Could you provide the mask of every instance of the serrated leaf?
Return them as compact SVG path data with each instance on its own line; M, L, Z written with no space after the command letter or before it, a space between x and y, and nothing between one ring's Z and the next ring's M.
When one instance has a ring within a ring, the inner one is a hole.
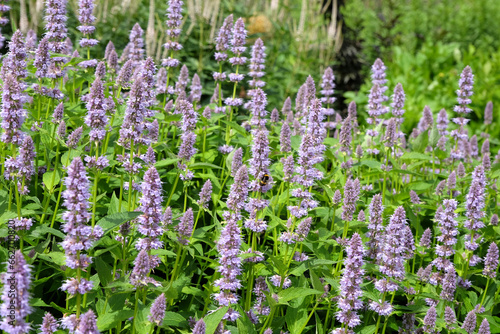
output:
M52 191L56 185L60 183L61 177L61 172L58 170L54 171L52 171L44 173L43 177L43 181L45 185L49 191Z
M217 327L222 320L223 316L228 312L229 307L226 306L219 309L212 313L207 315L204 319L206 326L205 334L213 334L217 328Z
M290 288L286 289L278 293L279 300L285 302L289 301L293 299L300 298L310 295L317 294L322 294L325 292L309 288L293 287Z
M97 322L97 327L100 332L106 331L117 326L121 322L133 316L135 312L132 310L122 310L114 312L106 313L98 317Z
M97 225L101 226L104 231L104 235L110 231L114 228L128 221L132 220L136 218L140 215L142 214L142 212L134 211L132 212L125 212L115 213L102 218L97 223Z

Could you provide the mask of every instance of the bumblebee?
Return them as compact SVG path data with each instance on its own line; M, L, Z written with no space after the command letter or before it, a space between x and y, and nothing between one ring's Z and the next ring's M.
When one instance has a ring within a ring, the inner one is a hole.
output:
M269 174L266 173L261 177L260 184L261 187L267 185L268 182L270 178Z

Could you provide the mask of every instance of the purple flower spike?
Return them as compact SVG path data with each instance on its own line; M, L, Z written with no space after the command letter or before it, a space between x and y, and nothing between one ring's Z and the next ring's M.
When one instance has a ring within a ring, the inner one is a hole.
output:
M377 58L373 65L371 69L372 73L371 77L372 79L372 83L379 86L381 91L381 94L384 94L387 89L387 86L383 86L387 83L386 75L385 70L386 72L386 67L382 60L379 58ZM382 101L387 101L388 97L384 96Z
M145 237L139 239L136 245L136 249L149 251L152 249L162 249L163 243L157 238L163 234L163 229L159 226L162 219L162 208L161 204L163 200L162 194L162 187L160 178L158 172L155 167L150 167L144 175L144 180L141 186L142 194L140 198L140 205L139 210L144 213L137 218L137 230Z
M266 130L255 130L253 134L252 157L249 162L250 165L249 172L255 179L250 183L250 187L252 191L256 191L267 192L271 188L272 180L268 180L267 184L263 186L260 185L260 181L265 174L269 174L270 159L269 158L270 150L269 145L268 134Z
M470 67L471 66L466 66L462 72L460 77L459 84L459 90L456 91L458 97L457 98L458 105L454 107L454 111L460 114L469 114L472 110L468 106L471 102L470 98L473 94L473 90L472 92L474 81L474 76Z
M467 332L467 334L473 334L475 330L477 323L476 311L475 310L471 310L467 315L463 323L461 328Z
M436 322L437 314L435 306L431 306L428 310L425 317L423 321L424 325L424 329L423 327L424 332L429 333L434 333L435 326Z
M437 128L439 131L440 135L444 135L448 134L447 128L449 123L448 117L447 113L445 109L441 109L437 117Z
M1 140L5 143L13 143L18 145L22 142L24 135L20 130L26 116L26 111L23 107L25 101L25 97L22 93L21 86L12 74L8 74L4 79L2 90L2 103L0 115L2 119L1 127L3 128L4 132L2 135Z
M85 124L91 128L89 135L91 141L99 142L103 140L106 134L106 127L108 123L108 118L105 111L108 109L107 100L104 95L104 86L99 76L92 84L90 92L86 97L86 107L88 111L87 115L85 118Z
M344 187L344 200L343 205L342 220L349 222L353 220L353 216L356 210L356 203L359 197L359 188L357 188L355 183L352 179L348 179Z
M453 267L453 263L447 258L455 253L454 246L457 242L456 237L458 233L457 227L458 223L456 219L458 215L454 212L457 208L457 201L453 199L449 200L444 200L443 205L444 209L436 212L435 220L438 222L439 228L441 235L437 236L437 241L439 242L436 246L436 253L437 257L432 262L438 270L451 270Z
M191 82L191 93L190 97L191 97L193 102L199 103L201 99L202 93L202 88L199 76L195 73Z
M189 208L184 214L181 219L180 223L177 226L177 231L179 235L178 239L181 244L186 245L187 245L192 234L194 221L192 208Z
M477 334L490 334L490 326L488 320L489 319L484 318L480 325L479 329Z
M289 126L288 123L284 122L281 129L280 136L280 149L282 153L290 152L291 150L291 131Z
M57 331L58 327L59 327L57 322L55 318L50 313L46 313L43 318L42 325L40 326L41 334L52 334Z
M201 319L197 321L193 329L193 330L192 334L205 334L206 330L206 325L203 319Z
M238 170L234 178L234 182L231 186L229 195L227 201L227 205L229 209L235 212L239 212L243 208L248 195L248 171L246 165L242 165Z
M148 316L148 320L153 323L157 326L161 326L162 323L165 316L166 306L166 298L163 292L162 294L157 297L154 301L150 309L150 315Z
M207 209L209 204L211 200L212 188L212 184L209 178L204 184L201 190L199 195L200 199L199 198L198 204L203 208Z
M337 320L351 328L355 327L361 323L359 316L356 311L362 308L363 304L361 300L362 291L360 286L363 281L364 270L361 268L364 264L363 257L365 252L361 238L358 233L354 233L349 242L346 251L347 255L344 262L345 268L340 281L340 295L338 301L338 306L340 310L336 314Z
M133 63L132 59L125 62L125 63L121 69L118 74L117 81L118 86L123 87L121 88L126 88L130 87L130 81L132 77Z
M148 285L149 282L155 285L160 284L150 277L148 277L148 274L153 266L154 268L155 266L154 264L152 267L150 258L146 250L142 249L139 253L136 258L134 263L134 267L129 277L130 283L136 287L143 287Z
M27 54L23 35L19 29L13 35L11 40L9 43L9 51L6 57L3 62L2 70L1 71L3 80L5 80L6 74L9 73L13 75L18 81L26 77L27 76L26 63ZM25 89L25 84L21 82L19 83L21 88Z
M91 263L91 258L86 255L81 253L82 250L87 250L91 248L93 242L101 237L103 232L101 226L96 226L92 229L84 224L89 221L91 216L88 211L90 207L90 185L84 165L80 157L76 157L71 163L68 168L68 175L65 179L66 190L63 192L64 204L67 210L63 213L62 218L64 222L62 229L67 234L62 244L64 250L66 255L66 265L70 268L85 268ZM83 294L91 290L93 283L81 278L80 281L70 278L63 283L62 289L73 295L77 293Z
M231 218L227 222L221 233L220 237L217 243L217 249L219 253L219 266L217 269L222 276L214 282L215 286L220 288L220 292L215 293L214 297L221 306L229 306L238 302L239 297L236 292L242 286L238 277L242 273L241 264L241 260L239 256L241 244L241 232L235 219ZM231 308L223 319L234 321L239 317L239 313Z
M489 101L486 106L485 108L484 115L484 124L487 125L491 124L493 120L493 105L492 101Z
M234 153L232 162L231 167L231 176L235 177L238 171L242 164L243 151L241 147L237 149L236 149Z
M455 269L451 267L449 267L447 272L446 273L442 282L442 291L441 289L440 297L444 299L444 300L453 301L457 283L457 279Z
M266 68L264 64L266 55L265 52L266 47L264 45L262 39L258 38L252 48L252 56L250 60L250 64L249 66L250 72L247 74L252 78L249 82L250 87L252 88L248 93L249 97L253 95L253 89L257 88L261 88L265 86L265 82L260 79L266 74L262 71Z
M333 95L334 95L335 81L335 77L333 71L329 66L325 70L322 78L321 87L322 88L320 92L322 94L321 101L324 104L330 105L334 103L336 99ZM334 113L333 108L327 108L324 113L327 115L333 115Z
M89 37L95 30L93 24L96 18L93 14L94 6L94 0L79 0L79 16L78 18L82 26L78 26L77 28L85 37L81 39L79 43L81 47L90 47L94 46L98 44L98 40L94 39L90 39Z
M402 281L405 276L404 262L407 249L405 244L407 240L405 236L406 222L406 215L403 207L399 205L391 217L386 229L381 250L378 257L381 273L387 276L387 279L378 280L375 284L375 286L380 292L391 291L396 291L399 286L390 280Z
M486 180L484 172L484 168L482 165L478 165L472 174L472 182L466 197L466 216L468 219L463 226L472 231L477 231L484 227L483 219L485 215L484 209L485 207L485 194ZM466 243L466 248L470 250L475 250L478 246L475 240L468 240Z
M215 40L216 44L216 49L215 58L217 62L224 61L228 58L227 52L230 47L230 41L232 37L233 14L231 14L227 17L226 17L219 31L218 35Z
M49 51L49 41L48 37L44 37L40 42L36 51L35 55L35 59L33 64L37 70L35 74L39 78L43 78L48 77L49 70L51 61Z
M66 14L67 0L46 0L45 3L46 18L46 23L45 28L46 32L45 36L49 39L49 46L50 50L56 53L64 53L66 47L65 40L67 36L67 30L66 26L67 16Z
M392 104L391 104L393 116L397 118L399 124L400 123L401 124L403 120L403 116L405 112L404 108L405 98L405 94L403 88L403 87L399 82L394 89L394 94L392 98Z
M133 27L130 33L129 38L129 44L130 46L128 55L128 59L132 60L133 68L137 67L144 58L144 41L142 36L143 36L144 31L137 22Z
M79 320L78 326L76 330L75 329L75 334L83 333L88 334L98 334L100 333L97 327L97 318L93 311L92 310L88 310L87 312L82 314Z
M31 328L29 324L25 322L25 318L32 313L33 309L29 304L30 295L29 291L31 284L31 268L27 263L21 251L17 250L14 254L10 261L6 263L7 268L6 272L2 273L1 277L3 285L3 289L1 297L2 303L0 307L0 313L2 320L0 323L0 328L7 333L17 333L22 334L30 332ZM11 291L13 284L15 288L15 293L12 293Z
M492 242L489 248L486 256L484 260L484 264L483 275L484 275L490 278L495 279L497 275L497 270L499 262L499 250L497 244L494 242Z
M143 142L141 137L144 127L144 118L147 113L144 89L145 89L143 79L142 77L138 77L134 82L130 92L124 119L121 128L119 132L120 136L118 143L123 146L130 147L130 142L139 143Z

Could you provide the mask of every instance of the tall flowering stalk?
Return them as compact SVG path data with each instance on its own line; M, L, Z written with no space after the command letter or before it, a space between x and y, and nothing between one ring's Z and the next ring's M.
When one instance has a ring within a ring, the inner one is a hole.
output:
M456 159L460 159L464 158L463 150L460 150L458 146L464 142L467 138L464 127L469 120L464 117L472 111L468 106L472 102L470 98L473 94L474 77L470 67L466 66L461 74L459 82L459 88L456 92L458 105L454 106L454 111L460 116L452 119L453 122L460 126L459 129L453 130L451 133L452 137L455 138L455 147L452 153L452 157Z
M322 90L319 92L322 94L321 101L324 104L326 104L326 107L323 112L327 116L332 116L335 112L333 108L331 108L336 99L333 95L334 95L335 81L335 77L333 71L331 67L327 67L324 72L322 79L321 86Z
M360 298L362 295L361 285L363 281L364 269L361 268L364 264L363 257L365 252L361 238L358 233L354 233L348 243L346 250L347 255L344 261L345 268L340 281L340 297L338 300L338 304L339 310L336 315L338 321L350 328L354 328L361 323L359 316L356 311L362 308L363 304Z
M242 81L245 76L239 72L239 67L247 62L247 58L241 55L247 50L245 46L247 33L243 19L239 18L235 23L233 29L231 43L231 50L234 56L229 59L229 61L232 66L236 66L235 72L228 75L229 81L234 83L232 97L225 99L224 104L229 107L228 121L232 121L232 117L233 107L238 107L243 104L243 100L240 98L236 98L236 91L238 83ZM226 129L226 144L229 144L230 139L229 122Z
M77 157L71 163L68 168L68 174L64 182L67 189L63 192L64 204L67 210L63 213L62 218L64 222L61 229L67 234L62 244L66 257L66 265L72 269L76 269L76 277L72 277L64 281L61 289L71 295L77 295L77 310L76 317L80 317L80 296L91 290L93 286L93 282L82 277L82 271L90 265L92 259L82 252L91 248L93 242L102 236L103 232L101 226L90 227L84 224L90 220L89 206L90 192L90 186L86 171L81 158Z
M378 329L380 322L381 316L389 316L393 311L392 301L398 288L398 282L401 282L405 277L405 256L407 249L405 233L406 227L406 215L403 207L399 205L391 217L389 223L386 228L380 252L378 256L378 260L380 271L385 277L377 280L374 287L383 294L381 300L370 302L370 308L379 314L375 333L378 333ZM391 302L386 302L386 296L387 292L393 292Z
M180 65L180 61L174 57L174 53L183 49L182 45L178 42L181 31L182 18L182 11L183 1L179 0L168 0L167 19L166 23L167 27L167 31L166 32L168 37L167 41L164 45L164 47L167 51L169 53L167 58L162 60L162 66L167 67L167 73L165 85L165 96L164 105L166 101L166 95L174 93L173 87L169 85L173 67L176 68Z
M2 319L0 323L0 328L7 333L15 333L22 334L30 332L31 327L25 320L27 316L33 312L33 308L29 304L30 298L30 294L29 290L31 285L31 266L28 265L21 251L17 250L15 253L10 255L10 259L6 264L6 270L0 275L3 286L1 298L2 303L0 307L0 315Z
M46 0L45 5L46 17L46 21L45 30L47 31L45 36L49 39L49 46L51 50L56 53L63 53L66 47L65 42L67 35L67 26L66 28L67 14L66 10L67 4L67 0Z
M97 60L93 60L91 64L90 59L90 48L98 44L98 40L89 37L94 33L95 29L93 24L96 18L93 14L94 6L94 0L79 0L79 16L78 18L81 24L81 25L76 28L85 36L78 41L81 48L87 48L87 64L83 66L86 67L94 66L97 64ZM82 64L79 65L82 66Z
M368 256L376 262L378 262L379 254L381 251L383 239L383 235L382 233L384 229L383 222L383 213L384 207L382 201L382 197L379 193L373 196L373 197L371 202L369 206L369 220L367 236L369 238L368 245L369 249Z
M221 82L226 81L227 77L226 73L222 69L223 62L228 59L228 51L230 48L230 42L232 38L233 15L231 14L226 17L221 27L215 40L216 46L215 44L216 51L214 57L217 62L219 66L219 72L214 72L213 75L214 80L217 82L217 97L218 105L215 110L216 113L223 113L225 109L222 105L222 99Z
M266 48L261 38L258 38L252 47L252 55L249 66L250 72L247 74L252 78L249 82L249 86L252 88L247 92L248 96L253 96L255 88L263 88L266 83L261 79L266 73L262 71L265 69L265 64L264 66L266 56L265 51Z
M129 40L128 47L129 45L128 54L128 59L132 60L132 64L133 70L140 65L144 58L144 41L143 37L144 31L137 22L133 27L129 35Z

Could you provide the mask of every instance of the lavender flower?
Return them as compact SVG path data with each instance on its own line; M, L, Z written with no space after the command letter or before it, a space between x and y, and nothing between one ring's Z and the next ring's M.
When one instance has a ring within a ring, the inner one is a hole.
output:
M336 314L337 320L351 328L355 327L361 323L359 316L355 311L362 308L363 304L361 300L362 292L360 285L363 283L363 279L364 271L362 267L364 263L363 256L365 252L361 238L358 233L354 233L350 240L346 250L347 255L344 261L345 268L341 279L340 280L340 295L338 301L338 306L340 310Z
M163 293L157 297L154 301L150 309L150 315L148 316L148 320L153 323L157 326L161 326L162 323L165 316L166 306L166 298L164 293Z
M106 65L104 61L100 61L97 65L96 67L95 74L96 78L98 77L102 79L104 79L104 78L106 74Z
M438 114L437 119L437 129L439 130L439 134L441 135L445 135L448 134L447 128L449 122L447 113L445 109L441 109Z
M405 257L404 256L407 250L405 234L406 220L406 215L403 207L399 205L391 217L386 229L378 259L381 273L387 276L387 279L380 280L375 283L375 287L381 292L390 291L395 291L398 289L398 285L390 280L391 278L397 281L403 280L405 276L404 261Z
M352 124L351 120L348 116L344 121L341 127L340 133L339 135L340 151L346 153L344 154L349 154L351 145L352 138L351 134L352 128Z
M49 77L48 76L51 61L49 51L49 39L46 35L40 42L36 51L35 55L35 59L33 63L36 69L37 69L35 75L39 78Z
M81 253L82 250L87 250L91 248L93 242L101 237L103 233L102 227L98 226L91 228L85 224L90 218L89 208L90 190L90 185L81 157L76 157L71 163L68 168L68 175L65 179L66 190L63 193L64 205L67 209L62 216L64 223L62 226L63 231L67 234L62 244L64 250L66 255L66 265L70 268L86 268L92 260L86 255ZM83 278L78 279L70 278L63 283L61 289L72 295L78 293L83 294L91 290L93 283Z
M256 88L261 88L265 86L265 82L260 79L266 74L262 71L265 69L265 64L264 66L266 56L265 51L266 48L261 38L258 38L255 42L252 48L252 56L250 60L250 64L249 67L250 71L248 75L253 78L249 81L249 85L253 89L248 92L249 97L253 95L253 90Z
M182 92L185 92L185 90L189 82L189 73L188 69L186 65L182 65L179 75L178 80L176 83L175 91L178 95Z
M437 238L438 243L436 246L436 254L438 257L432 262L438 270L448 270L454 266L448 258L455 253L454 246L457 241L456 237L458 233L457 227L458 223L456 219L458 215L454 212L457 208L457 201L453 199L445 199L443 203L444 210L436 211L435 219L437 220L441 234Z
M484 318L481 323L477 334L490 334L490 326L488 320L489 319Z
M484 115L484 124L487 125L491 124L493 120L493 105L492 101L489 101L486 106L485 108Z
M253 134L252 157L249 161L250 166L249 173L255 178L250 184L250 190L255 191L267 192L271 187L272 179L269 180L266 185L262 186L260 185L260 181L264 174L269 174L269 169L270 162L269 155L270 151L269 146L269 141L267 135L267 131L261 129L259 130L255 130Z
M281 158L281 160L280 160L283 165L284 181L289 182L292 180L295 167L294 164L294 160L293 155L289 155L291 156Z
M354 181L352 179L348 179L345 184L344 189L344 198L343 207L342 218L345 222L349 222L353 220L353 216L356 210L356 202L359 197L359 188L355 185L358 180Z
M200 199L199 199L198 203L202 208L207 209L208 205L211 200L212 188L212 184L209 178L204 184L199 194Z
M461 328L467 332L469 334L470 334L474 333L476 326L477 319L475 310L471 310L467 315L463 323Z
M128 59L132 61L132 68L136 68L144 58L144 41L142 36L143 36L144 31L137 22L133 27L130 33L129 38L129 44L130 46L128 55Z
M369 124L377 123L377 117L381 116L387 112L387 108L381 104L385 101L385 96L383 95L383 91L379 85L374 84L369 94L368 109L368 115L373 118L369 120Z
M431 243L432 233L430 228L427 228L422 235L422 236L419 243L421 244L419 245L426 248L430 247Z
M401 124L403 120L403 116L405 112L404 107L405 99L405 95L402 84L398 83L394 89L394 93L392 97L392 101L393 101L391 105L392 109L392 113L396 118L399 124Z
M277 108L274 108L271 113L270 119L272 123L278 123L280 119L279 117L279 113Z
M282 111L283 116L288 117L291 112L293 116L293 113L291 109L291 98L289 97L287 97L284 103L281 111ZM288 124L288 119L287 122Z
M481 222L485 215L484 209L485 205L485 195L486 179L484 173L484 168L482 165L478 165L472 174L472 182L469 191L466 196L466 216L468 219L463 226L472 231L477 231L483 227L485 223ZM473 239L466 241L466 248L470 250L475 250L478 246Z
M386 75L385 70L386 72L386 67L383 62L380 58L377 58L372 67L371 66L372 75L371 73L372 82L374 85L378 85L381 89L381 93L384 94L387 89L387 88L388 87L384 86L387 82ZM389 98L385 97L384 97L384 101L385 101Z
M165 49L170 52L170 56L162 61L162 65L168 68L173 68L179 66L180 63L178 59L173 58L173 52L182 50L182 45L178 41L181 31L180 27L182 23L182 9L183 1L179 0L169 0L168 3L167 15L168 19L166 23L168 28L167 31L168 41L164 45Z
M197 321L193 329L192 334L205 334L206 330L206 326L204 321L205 320L201 319Z
M106 111L109 107L107 104L107 100L104 95L104 88L103 83L99 77L92 83L89 94L86 98L86 107L88 111L87 115L85 118L85 124L91 128L89 135L91 141L99 142L103 140L106 134L106 127L108 123L108 118L106 115Z
M198 103L200 102L202 94L202 88L198 74L195 73L191 82L191 93L190 97L191 97L193 102Z
M25 109L23 109L23 105L26 100L22 93L21 86L12 74L8 74L4 79L2 90L2 105L0 115L2 118L1 126L5 132L2 135L1 140L5 143L13 143L18 145L22 142L24 135L20 130L25 119L27 113Z
M395 119L391 118L387 126L384 140L385 140L384 146L388 147L393 147L396 145L398 137L397 130L397 125Z
M436 322L437 314L435 306L431 306L428 310L423 320L424 326L423 331L427 333L433 333L434 331Z
M267 103L267 99L266 95L262 89L258 88L255 90L249 105L249 109L251 110L252 116L250 123L254 126L258 127L265 130L265 125L267 121L266 117L267 113L266 108Z
M226 203L229 209L235 212L239 212L243 207L248 195L248 171L246 165L242 165L238 170L234 178L234 182L231 186L228 199Z
M178 239L181 244L186 245L187 245L191 236L193 232L193 225L194 221L192 208L190 208L185 212L176 228L179 235Z
M471 102L470 96L474 93L472 92L474 80L473 79L473 75L470 66L466 66L462 72L460 77L459 84L459 90L456 91L458 97L457 98L458 105L454 107L454 111L460 114L469 114L472 110L468 106Z
M25 318L32 313L33 309L29 304L30 295L29 291L31 284L31 267L27 263L21 251L17 250L6 264L7 270L1 274L1 278L3 285L3 289L1 298L2 302L0 309L0 314L3 319L0 323L0 328L7 333L28 333L31 329L30 325L25 322ZM11 292L15 289L15 293Z
M455 189L456 185L456 172L454 171L452 171L449 176L447 182L448 189L451 190Z
M100 333L97 327L97 318L93 311L92 310L88 310L87 312L82 314L79 320L78 326L76 330L75 329L75 334L83 333L94 334L98 334Z
M335 77L331 68L327 67L324 72L322 79L321 86L322 90L320 92L322 95L321 102L325 104L330 105L334 103L336 99L333 95L334 95L335 82ZM327 107L325 110L325 115L333 115L334 113L333 108Z
M239 255L241 244L241 233L236 220L231 218L227 222L221 233L220 237L217 243L217 249L219 253L219 267L216 269L221 273L221 277L214 282L215 286L220 288L220 292L216 293L214 296L220 306L229 306L238 302L239 297L236 292L242 286L238 277L242 273L241 264L241 260L238 255ZM230 321L235 321L239 316L238 312L231 309L223 318ZM244 170L246 175L246 168L243 166L240 171Z
M142 194L140 198L140 205L139 210L144 213L137 218L137 229L144 237L139 239L136 244L136 249L149 251L152 249L159 249L163 247L163 243L157 238L163 234L163 230L160 226L160 222L162 218L162 209L161 204L163 199L161 194L162 190L161 181L158 172L155 167L151 167L146 172L141 186Z
M483 143L481 149L481 151L482 155L486 155L490 154L490 143L488 139L486 139Z
M159 283L150 277L148 275L151 269L157 265L151 264L151 260L146 250L142 249L137 256L134 263L134 267L129 277L130 283L136 287L142 287L146 286L150 283L158 286Z
M237 172L241 166L242 165L242 161L243 153L242 148L239 148L235 150L234 153L231 166L231 176L235 177Z
M444 314L444 319L447 325L447 327L449 330L453 330L455 328L451 325L454 325L456 322L456 318L455 313L451 307L447 306L446 306Z
M67 142L67 146L72 149L76 149L76 148L78 145L81 138L81 136L83 132L83 127L80 127L76 129L68 136Z
M215 58L217 62L224 61L228 58L227 52L230 47L230 41L232 36L233 16L232 14L226 17L219 31L218 35L215 40L216 44L216 49Z
M440 295L440 297L444 299L444 300L453 301L457 283L456 273L454 268L452 267L448 267L448 269L444 277L444 279L442 283L442 289Z
M141 137L144 127L143 121L145 116L147 113L144 89L144 85L142 77L138 77L135 81L130 92L124 119L121 128L119 132L120 136L118 142L121 145L125 147L129 147L132 140L135 143L141 143Z
M128 60L123 66L118 74L117 80L116 81L119 87L126 88L130 87L130 79L132 78L133 62L132 60Z
M281 129L280 136L280 149L282 153L290 152L291 150L291 132L288 123L284 122Z
M46 23L45 28L46 32L45 37L49 38L49 46L50 50L56 53L63 53L66 47L65 42L67 35L67 30L66 25L67 17L66 12L67 0L46 0L45 3L46 18Z
M40 328L42 334L52 334L57 331L58 327L59 327L56 320L52 315L51 313L46 313L43 318L42 324Z
M487 254L484 260L484 264L483 275L484 275L490 278L495 279L497 275L497 270L499 262L499 250L497 244L494 242L492 242L489 247Z
M81 39L79 43L81 47L90 47L94 46L98 44L98 40L89 38L90 35L95 31L95 27L92 25L96 19L93 13L94 8L94 4L93 0L79 0L79 16L78 18L82 26L78 26L77 28L85 37Z
M497 226L498 224L499 219L498 214L493 214L490 220L490 224L493 226Z

